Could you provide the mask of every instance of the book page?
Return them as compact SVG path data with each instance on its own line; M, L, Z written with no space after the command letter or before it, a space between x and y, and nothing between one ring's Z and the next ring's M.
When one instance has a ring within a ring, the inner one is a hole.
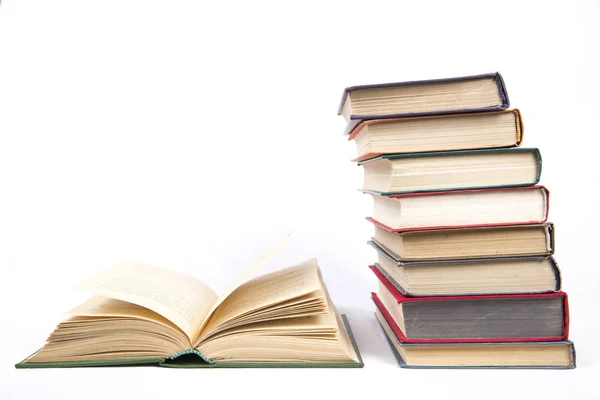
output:
M74 287L95 294L139 305L160 314L181 329L188 337L192 341L209 311L218 299L216 293L206 285L192 277L173 271L131 261L124 261L105 270L95 277Z
M172 322L159 314L147 308L131 303L107 297L99 296L93 296L80 305L75 307L67 312L66 315L72 317L104 317L108 319L112 317L126 317L155 322L170 328L184 335L186 334Z
M253 276L277 254L285 247L295 228L291 228L289 232L284 235L268 252L241 271L229 286L218 298L214 303L209 311L206 315L205 318L197 332L198 334L202 330L216 309L234 290Z
M316 258L301 264L258 277L243 284L233 291L217 308L202 331L198 342L208 335L212 329L216 328L221 324L234 318L256 310L277 304L321 290L322 286L320 278Z

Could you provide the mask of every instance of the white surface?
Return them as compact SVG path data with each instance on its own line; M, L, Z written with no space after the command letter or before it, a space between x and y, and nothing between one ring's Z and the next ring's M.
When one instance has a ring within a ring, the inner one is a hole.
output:
M0 365L0 398L76 398L83 392L91 398L133 398L139 394L167 398L283 398L342 397L465 398L596 398L600 397L597 296L600 275L597 255L598 140L600 13L599 2L438 2L302 2L296 3L164 1L5 0L0 7L0 249L3 361ZM399 370L374 318L369 292L377 285L367 266L376 256L365 244L372 230L364 218L370 211L369 197L358 194L362 170L349 162L355 147L341 136L344 123L335 113L343 88L350 85L467 75L497 71L504 75L512 106L522 110L526 128L524 147L539 147L544 158L542 181L551 191L550 220L556 223L557 257L571 304L571 337L578 351L578 369L570 371L474 370ZM86 297L70 287L111 263L127 258L180 270L202 278L217 289L294 224L300 224L287 249L269 264L268 270L317 256L335 303L350 316L366 365L363 370L174 370L151 368L48 370L14 370L13 364L38 348L65 311Z

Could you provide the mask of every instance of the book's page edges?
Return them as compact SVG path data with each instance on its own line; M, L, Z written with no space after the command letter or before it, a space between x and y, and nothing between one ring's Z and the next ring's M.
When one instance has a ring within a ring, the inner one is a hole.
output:
M467 113L462 114L451 114L433 115L412 117L400 118L388 118L364 120L357 124L352 132L352 134L348 136L347 140L350 141L354 139L361 131L365 126L381 123L400 121L435 119L441 119L451 117L471 115L475 113ZM490 114L511 113L515 114L516 126L517 140L513 146L492 147L495 148L501 148L517 146L520 144L523 130L522 124L520 122L520 111L517 109L511 109L509 110L505 110L486 112L476 113L474 114Z
M158 358L123 360L95 361L65 362L55 362L33 363L25 361L32 356L14 365L17 369L38 368L64 368L87 367L130 366L158 366L172 368L361 368L365 366L348 319L345 314L341 314L342 320L347 331L353 347L359 361L348 363L337 363L333 362L325 363L281 363L277 362L269 363L213 363L196 350L190 350L176 354L168 358Z
M526 343L549 342L558 342L568 340L565 336L534 338L502 338L462 339L458 338L448 339L422 339L408 338L396 323L391 315L379 298L376 293L372 292L372 300L375 304L376 308L379 310L386 320L394 333L403 344L457 344L461 343L465 344L488 343Z
M365 120L392 118L396 118L440 115L462 113L482 112L498 110L503 110L509 107L510 103L504 81L499 72L461 77L411 81L390 83L363 85L353 86L345 88L336 114L340 115L348 98L349 93L356 90L382 87L401 86L420 84L427 84L457 81L463 81L483 79L492 77L495 78L499 94L501 101L500 105L466 109L458 109L439 111L417 112L393 114L371 115L364 116L360 115L350 115L350 120L344 131L345 135L351 134L355 127L361 122ZM358 124L352 124L353 120L358 120Z
M558 265L552 255L536 255L497 257L487 257L460 259L446 259L434 260L430 259L426 260L404 261L400 259L397 255L384 245L380 243L373 237L366 243L379 253L389 260L395 263L399 267L439 264L474 263L519 261L525 259L542 261L548 258L554 271L557 282L557 289L553 291L559 291L561 287L561 273Z
M571 364L566 366L538 366L534 365L528 366L449 366L414 366L406 364L394 346L392 340L387 333L379 319L376 318L377 322L382 330L385 338L401 368L418 369L572 369L576 367L576 357L574 343L570 341L552 342L553 345L568 345L571 352ZM424 345L420 344L405 344L398 340L395 336L393 339L401 346L407 347L414 346L438 346L441 344L428 344ZM544 342L536 342L534 343L526 343L529 345L533 344L546 345L550 343ZM473 345L475 344L456 343L455 346L464 345ZM506 344L515 345L515 343L494 343L498 345ZM485 345L488 343L480 343L480 345Z
M315 363L304 363L296 362L292 363L282 362L263 362L259 363L247 362L215 363L211 364L196 362L186 357L179 362L176 360L166 360L159 366L174 368L204 368L208 367L213 368L362 368L364 365L361 355L347 317L345 314L340 314L350 339L354 350L359 360L357 363L337 363L333 362Z
M455 229L502 226L523 225L536 225L545 223L548 219L548 213L550 209L550 191L544 186L538 185L524 187L520 186L491 188L463 189L458 190L454 189L447 189L435 191L429 191L409 192L389 194L382 192L377 192L361 189L359 191L369 194L388 197L394 199L401 199L409 197L440 196L465 193L478 193L516 191L541 190L544 194L544 211L542 219L536 220L504 223L504 222L495 223L460 225L440 225L424 226L413 228L402 228L394 229L378 221L372 217L365 217L368 221L390 232L403 232L447 229Z
M504 299L508 298L512 299L521 298L537 298L566 297L566 292L556 292L533 294L512 294L478 295L465 295L433 296L417 297L419 298L405 296L392 285L392 283L373 265L369 267L377 277L391 293L399 304L406 302L417 301L445 301L454 300L459 301L464 300L468 301L490 299Z
M92 361L80 361L58 362L29 362L27 361L34 353L14 366L18 369L67 368L92 367L115 367L138 366L157 366L166 359L163 358L151 358L116 360Z
M506 89L502 78L499 72L492 73L488 73L465 76L457 77L444 78L426 79L407 81L374 84L370 84L350 86L345 88L338 108L337 115L341 114L347 97L349 93L356 90L388 87L401 86L405 86L421 84L431 84L448 82L463 81L475 80L489 78L495 78L499 87L499 90L504 93L500 96L504 103L508 104L508 96L506 96Z
M443 156L461 154L474 154L512 152L530 152L536 159L536 175L533 181L519 184L471 186L437 189L426 189L402 191L381 191L365 189L356 189L361 192L376 195L394 197L399 197L412 195L435 194L435 193L446 194L450 192L493 190L506 190L526 188L533 186L537 188L541 177L542 169L542 159L541 152L536 148L525 148L513 147L511 148L502 148L486 149L433 152L390 154L383 154L376 157L366 159L358 161L357 165L361 166L367 163L383 159L393 160L394 159L423 157L430 156Z
M442 230L456 229L458 231L466 229L485 229L517 228L531 226L536 226L544 229L547 237L547 249L542 253L535 253L519 255L506 255L483 254L479 256L464 258L466 257L447 257L443 259L430 258L426 259L422 257L416 258L410 258L402 257L398 255L372 237L371 239L376 245L380 247L392 257L398 261L398 264L403 265L415 263L455 262L473 260L471 261L506 259L528 257L544 258L553 255L554 249L553 223L547 222L543 224L532 224L501 226L487 226L465 227L447 228ZM365 218L375 225L401 236L439 231L441 229L425 229L402 231L394 231L384 225L379 223L370 217Z
M444 297L452 296L457 293L433 294L420 294L409 291L406 289L398 282L378 263L374 263L370 268L374 267L402 294L407 297L421 298ZM542 294L553 293L560 290L560 286L554 290L519 292L497 292L475 293L460 293L459 296L478 296L482 295L487 296L499 296L529 294ZM397 268L403 268L408 265L414 266L432 264L432 262L412 262L414 263L398 264ZM469 260L466 262L481 261L485 262L494 261L498 261L498 259L484 259L480 260ZM438 263L442 264L451 264L457 262L454 260L445 260ZM521 259L526 258L541 259L538 257L522 257ZM509 258L501 260L517 260L517 258ZM556 271L554 271L555 276L556 278Z
M487 254L475 257L463 258L452 258L440 259L406 258L402 258L387 247L379 242L373 237L371 237L372 247L377 250L378 247L382 249L383 254L387 254L389 258L399 265L404 265L425 263L429 264L443 262L463 262L470 261L474 262L488 260L505 260L525 258L544 258L552 256L554 251L551 245L552 240L551 229L552 222L551 224L550 222L543 225L546 230L546 235L550 230L550 234L548 239L549 247L544 253L537 253L521 255L503 255L495 256L492 254ZM420 231L410 231L406 232L393 232L400 236L413 233L417 233ZM473 229L486 228L484 227L479 227L475 228L463 228L466 229Z

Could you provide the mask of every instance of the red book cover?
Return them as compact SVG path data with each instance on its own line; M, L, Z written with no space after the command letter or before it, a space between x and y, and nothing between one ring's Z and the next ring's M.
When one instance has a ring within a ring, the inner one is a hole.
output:
M374 265L368 266L383 284L386 288L394 297L398 304L406 302L429 301L464 300L485 299L522 298L562 297L564 301L564 331L562 336L535 338L504 338L462 339L419 339L407 338L378 297L376 293L371 292L373 300L387 321L397 337L401 342L408 343L446 343L509 342L536 342L559 341L568 340L569 316L568 298L566 292L558 292L543 294L525 294L503 295L484 295L462 296L443 296L421 297L408 297L399 292L379 270Z
M493 227L502 226L528 225L545 223L548 219L549 203L549 197L550 193L548 189L541 185L537 185L526 188L520 187L512 187L504 188L459 190L416 193L398 194L387 196L390 198L400 198L424 196L431 196L466 193L481 192L503 191L526 190L531 190L542 189L546 195L546 200L545 211L542 219L533 221L526 221L517 223L513 222L509 223L483 224L462 225L450 226L433 226L413 228L394 229L370 217L365 218L370 222L390 232L404 232L430 230L455 229Z

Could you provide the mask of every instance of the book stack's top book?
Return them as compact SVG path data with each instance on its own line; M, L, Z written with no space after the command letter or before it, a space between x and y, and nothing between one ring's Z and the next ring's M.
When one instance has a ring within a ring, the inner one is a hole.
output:
M501 75L494 73L466 77L348 87L344 92L338 111L347 121L344 133L355 142L357 151L354 160L364 171L363 192L373 198L373 214L366 219L372 223L374 233L368 243L377 253L377 262L370 266L379 283L379 290L372 294L377 317L402 367L451 368L457 367L572 368L576 365L574 345L568 340L569 314L567 295L561 291L561 274L553 255L555 250L554 225L549 220L549 190L539 184L542 170L541 152L536 148L522 148L524 128L521 111L510 108L507 90Z

